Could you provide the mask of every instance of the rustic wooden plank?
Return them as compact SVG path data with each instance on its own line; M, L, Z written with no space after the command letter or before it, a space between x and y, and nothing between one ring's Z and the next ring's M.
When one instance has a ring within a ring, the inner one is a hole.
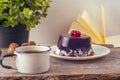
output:
M109 48L111 49L111 53L108 55L102 58L97 59L93 60L81 61L71 61L58 59L51 57L50 62L51 62L50 66L51 66L49 71L45 73L41 74L36 74L32 75L32 74L30 75L18 73L16 70L11 70L5 69L0 66L0 80L79 80L77 79L82 80L120 80L120 48ZM4 62L6 64L13 65L11 66L15 67L15 60L12 58L7 58L9 59L5 59Z
M105 75L101 74L103 75L99 74L89 74L85 75L81 75L71 76L73 75L69 76L61 76L48 78L51 80L120 80L120 74L107 74L109 75L103 74Z

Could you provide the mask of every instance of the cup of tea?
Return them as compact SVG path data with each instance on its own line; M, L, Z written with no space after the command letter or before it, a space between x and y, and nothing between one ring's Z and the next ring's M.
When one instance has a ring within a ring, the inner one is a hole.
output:
M50 47L46 46L23 46L15 48L14 53L15 54L7 54L2 57L1 56L1 60L0 63L2 67L9 69L14 69L13 67L6 65L3 63L4 58L9 57L16 56L16 67L18 72L22 73L26 73L31 74L40 73L47 72L49 70L50 66L50 62L49 53L51 49Z

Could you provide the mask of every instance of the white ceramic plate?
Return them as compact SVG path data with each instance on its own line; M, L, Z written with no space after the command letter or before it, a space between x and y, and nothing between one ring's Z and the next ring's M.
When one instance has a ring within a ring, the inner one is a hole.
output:
M51 51L50 56L61 59L70 60L89 60L103 57L109 54L110 53L110 49L106 47L98 45L92 45L92 48L96 55L92 56L82 57L72 57L64 56L60 56L56 54L55 53L57 46L55 45L53 46L51 46Z

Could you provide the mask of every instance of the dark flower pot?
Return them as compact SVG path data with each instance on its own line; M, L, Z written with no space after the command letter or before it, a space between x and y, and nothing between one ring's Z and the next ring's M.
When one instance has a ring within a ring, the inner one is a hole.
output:
M13 43L14 42L19 44L20 46L23 42L27 42L29 37L29 32L30 31L26 30L26 27L22 25L18 25L13 28L9 27L8 28L2 27L0 24L0 48L8 48L10 43Z

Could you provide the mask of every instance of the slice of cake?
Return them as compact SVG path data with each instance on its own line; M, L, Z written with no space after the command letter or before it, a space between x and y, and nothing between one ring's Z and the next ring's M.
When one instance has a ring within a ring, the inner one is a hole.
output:
M61 34L59 37L57 45L58 49L56 50L56 54L58 54L62 56L71 56L75 57L80 56L87 56L91 55L91 52L93 55L93 52L91 48L91 38L89 36L85 35L82 34L78 31L73 30L71 33L72 34Z

